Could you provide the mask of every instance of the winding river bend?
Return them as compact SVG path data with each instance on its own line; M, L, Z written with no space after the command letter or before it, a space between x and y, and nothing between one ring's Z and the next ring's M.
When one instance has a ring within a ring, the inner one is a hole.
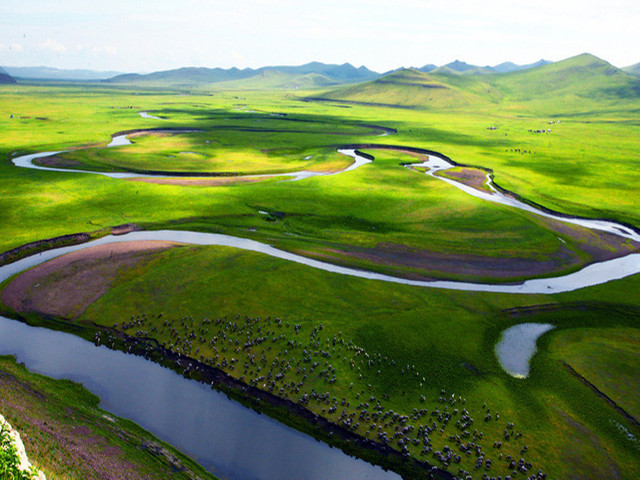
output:
M227 478L258 479L349 479L353 478L398 479L397 475L348 456L262 415L255 413L200 384L186 379L149 361L94 345L71 335L32 327L0 317L0 354L13 354L33 370L50 376L80 381L102 398L104 408L133 420L173 445L182 449L214 473ZM268 255L336 274L419 287L491 292L531 294L550 294L575 290L640 273L640 254L634 254L590 265L575 273L553 278L528 280L519 284L503 285L448 281L417 281L334 265L287 252L257 241L225 235L183 231L139 231L120 236L107 236L88 243L46 251L0 268L0 282L30 267L69 252L102 244L143 240L166 240L190 244L227 246ZM612 233L639 242L640 234L627 226L608 221L570 218L539 209L498 192L488 180L492 192L483 192L434 173L455 166L443 158L430 154L426 162L412 165L427 167L429 174L483 200L496 202L558 220ZM32 160L54 155L60 152L44 152L17 157L12 161L16 166L68 173L99 174L114 178L132 178L151 175L70 170L35 165ZM344 170L333 175L353 170L371 162L352 148L338 150L354 158L354 163ZM328 173L296 172L287 175L297 180ZM130 143L125 134L114 138L109 147L126 145ZM114 374L122 381L112 382Z
M640 272L640 254L634 253L625 256L591 264L574 273L551 278L527 280L521 283L504 285L453 281L427 281L413 280L335 265L293 254L253 240L225 235L163 230L164 231L134 232L118 238L105 237L97 242L110 242L134 240L166 240L203 245L229 246L261 253L334 273L369 279L422 287L487 292L533 294L551 294L571 291L620 279ZM537 208L500 192L493 186L491 178L487 174L487 184L492 192L482 191L451 179L435 175L440 171L446 170L455 166L452 162L425 150L405 147L362 145L363 148L392 148L399 150L403 148L428 155L426 161L409 165L407 167L424 167L428 169L426 173L480 199L513 207L538 215L560 221L579 225L591 229L605 231L635 241L640 241L640 233L628 226L605 220L570 217ZM156 176L122 172L114 173L64 169L34 165L33 160L54 155L61 152L43 152L16 157L11 161L18 167L72 173L98 174L114 178L128 178ZM331 173L305 171L281 174L257 175L255 176L291 176L294 181L320 175L333 175L348 172L367 164L372 160L358 153L356 147L351 146L337 150L343 154L353 157L354 162L342 171ZM126 134L114 136L108 147L130 144Z

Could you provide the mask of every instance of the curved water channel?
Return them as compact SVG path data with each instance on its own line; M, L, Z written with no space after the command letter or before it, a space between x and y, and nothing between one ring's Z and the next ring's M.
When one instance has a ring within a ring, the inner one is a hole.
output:
M104 172L76 169L49 167L35 164L33 160L50 157L67 151L65 149L60 151L51 151L19 156L12 159L13 164L17 167L48 171L71 173L95 174L118 179L170 177L171 175L165 172L156 174L148 173L150 174L127 172ZM335 175L356 169L363 165L371 162L371 160L357 154L355 149L338 149L339 153L353 158L353 163L346 168L336 172L332 172L302 171L267 174L243 175L244 178L293 177L287 180L296 181L317 176L328 176ZM115 135L106 147L109 148L129 145L132 143L128 138L128 134L123 134L119 135ZM181 130L180 133L193 132L198 130ZM195 172L193 176L202 176ZM186 175L180 175L182 179Z
M576 272L552 278L532 279L514 284L493 284L457 281L431 280L413 280L335 265L283 251L262 243L239 237L191 232L164 231L135 232L111 241L139 240L167 240L205 245L231 246L242 249L255 251L323 270L346 275L422 287L501 293L548 294L566 292L604 283L640 273L640 254L636 253L588 265ZM436 175L440 171L453 168L455 164L429 153L426 161L405 166L427 168L426 174L452 185L477 198L505 205L556 220L610 233L635 241L640 241L640 233L629 227L611 221L570 217L539 209L500 192L493 186L491 178L487 173L487 184L491 192L479 190L457 181ZM19 167L70 173L86 173L103 175L114 178L155 177L159 176L124 172L114 173L74 170L40 166L33 163L34 159L55 155L61 152L44 152L16 157L11 161ZM344 170L332 173L307 171L279 174L255 175L256 177L291 176L293 181L321 175L327 176L348 172L372 161L357 153L356 148L344 148L337 151L353 158L354 162ZM127 134L115 136L109 146L120 146L130 144Z
M80 381L102 398L104 407L117 414L130 418L192 456L215 473L230 478L307 478L312 479L337 478L400 478L394 474L355 459L228 400L223 396L144 359L99 347L71 335L31 327L0 317L0 353L13 353L30 368L46 375ZM69 252L101 244L142 240L166 240L190 244L227 246L260 253L337 274L420 287L506 293L547 294L570 291L626 277L640 272L640 253L589 265L577 272L553 278L528 280L519 284L499 285L465 282L412 280L330 264L284 251L254 240L218 234L164 230L160 231L139 231L120 236L107 236L89 243L46 251L0 268L0 282L25 269ZM528 211L535 214L640 241L640 234L629 227L608 221L570 218L539 209L496 191L487 175L487 184L492 191L485 192L434 174L455 165L435 155L429 155L425 162L411 165L429 168L427 173L476 197ZM496 347L496 353L507 371L515 376L528 374L528 362L534 352L536 338L553 326L545 325L539 329L517 326L503 332L503 339ZM60 152L44 152L17 157L12 161L16 166L69 173L91 173L116 178L130 178L155 175L82 171L33 165L33 159L54 155ZM355 169L371 161L357 153L354 148L338 150L354 158L354 163L338 174ZM296 172L270 176L290 176L296 180L330 173ZM114 137L109 147L129 144L126 134ZM520 359L512 366L509 359L516 356ZM114 371L121 380L113 385ZM517 327L527 330L524 334Z
M457 166L440 157L433 155L428 155L428 159L421 163L405 165L410 168L423 167L429 169L424 173L458 188L468 194L484 200L516 208L544 217L549 218L563 222L577 225L591 229L603 231L636 241L640 241L640 232L629 227L612 221L580 218L561 215L549 211L538 209L511 196L505 195L494 186L491 174L486 173L486 184L490 191L484 191L436 174Z

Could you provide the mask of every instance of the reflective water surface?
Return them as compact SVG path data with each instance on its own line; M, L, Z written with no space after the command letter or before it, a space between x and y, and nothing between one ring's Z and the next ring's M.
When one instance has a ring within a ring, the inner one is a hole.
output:
M160 438L183 451L213 473L224 479L286 480L309 479L314 480L351 479L401 480L399 476L355 458L243 406L201 383L186 379L172 371L140 357L100 347L73 335L41 328L35 328L0 316L0 354L13 354L32 371L56 378L65 378L79 382L101 398L101 407L119 416L129 418Z
M502 366L510 375L520 378L526 378L529 374L529 363L536 351L536 343L538 338L548 331L554 328L552 324L529 323L523 323L509 328L503 331L501 340L496 344L495 349L496 354Z

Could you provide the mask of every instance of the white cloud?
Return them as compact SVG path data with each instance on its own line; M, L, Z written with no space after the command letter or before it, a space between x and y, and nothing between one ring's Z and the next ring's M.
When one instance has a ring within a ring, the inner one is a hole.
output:
M40 44L41 48L49 50L55 53L65 53L67 50L66 46L60 42L54 39L48 38L45 42Z
M14 43L10 45L9 50L11 50L15 52L19 52L23 51L23 45L19 43Z
M114 46L108 45L104 45L106 46L94 47L92 49L92 53L95 55L106 54L111 55L115 55L117 54L117 50Z

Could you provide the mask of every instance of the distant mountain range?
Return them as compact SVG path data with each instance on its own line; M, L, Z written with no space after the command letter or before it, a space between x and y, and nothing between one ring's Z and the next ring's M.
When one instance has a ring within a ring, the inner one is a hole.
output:
M14 77L28 79L57 80L99 80L111 78L122 73L114 71L97 71L85 69L60 69L49 67L40 66L34 67L15 67L5 66L4 68L8 74Z
M298 66L269 66L255 69L188 67L145 74L131 73L126 74L110 71L98 71L82 69L69 70L46 67L8 67L0 68L0 83L15 83L16 79L97 81L101 81L112 84L123 84L137 86L214 89L308 89L327 88L372 81L379 78L384 82L386 77L398 72L412 71L439 76L486 77L484 81L493 82L490 78L525 71L536 71L553 63L543 59L537 62L523 65L507 62L492 66L477 66L459 60L440 66L429 64L413 69L399 69L383 74L373 71L363 66L357 67L347 63L341 65L313 62ZM640 78L640 63L619 70ZM416 80L412 73L411 81Z
M161 71L143 75L139 74L128 74L116 76L105 81L109 83L136 84L143 84L153 86L188 86L210 84L231 84L231 86L241 87L246 84L245 80L254 79L273 87L300 87L307 88L360 82L376 78L379 74L370 70L363 66L357 68L348 63L340 65L313 62L300 66L272 66L255 69L248 68L244 69L232 68L228 69L187 67L173 70Z
M340 65L312 62L301 66L272 66L255 69L248 68L244 69L200 68L190 67L144 74L130 74L120 75L104 81L111 83L139 85L184 87L209 85L213 88L315 88L336 85L359 83L377 78L382 75L363 66L357 68L348 63ZM551 63L545 60L527 65L518 65L508 62L492 67L480 67L457 60L444 66L426 65L418 69L423 72L431 72L468 75L500 73L531 68Z
M467 75L482 74L505 73L533 68L545 65L552 62L542 59L537 62L524 65L518 65L512 62L506 62L493 66L480 66L472 65L462 61L456 60L448 64L438 67L436 65L430 64L416 69L425 73L435 72L436 73L463 74Z
M498 74L481 74L476 67L456 61L451 64L424 72L419 69L402 69L382 76L370 81L334 89L319 96L314 96L313 100L327 100L357 104L381 105L414 108L463 108L470 105L498 105L505 100L543 105L551 103L560 111L578 111L587 102L614 104L623 101L640 101L640 79L590 54L584 54L554 63L547 62L535 68L514 68L510 64L511 71ZM639 66L632 66L627 69L637 71Z
M10 75L1 66L0 69L0 84L13 84L17 83L15 79Z

